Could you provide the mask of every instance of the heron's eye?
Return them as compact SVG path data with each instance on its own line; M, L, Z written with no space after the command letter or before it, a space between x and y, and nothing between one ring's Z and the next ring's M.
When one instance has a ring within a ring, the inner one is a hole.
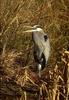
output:
M48 35L44 35L44 40L46 41L48 37L46 36Z

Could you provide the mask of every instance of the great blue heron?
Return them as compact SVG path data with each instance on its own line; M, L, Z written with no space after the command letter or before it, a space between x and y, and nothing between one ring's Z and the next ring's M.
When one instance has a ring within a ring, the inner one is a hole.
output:
M34 48L33 53L35 61L39 64L38 65L37 67L39 72L39 77L41 77L41 70L44 69L44 68L47 63L50 53L50 44L49 39L47 35L43 30L44 29L39 28L38 25L36 25L32 27L29 28L31 29L24 32L32 32L32 39L34 43Z

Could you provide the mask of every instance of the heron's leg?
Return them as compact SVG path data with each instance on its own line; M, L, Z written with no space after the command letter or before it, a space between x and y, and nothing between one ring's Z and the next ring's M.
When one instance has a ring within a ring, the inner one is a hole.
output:
M41 76L41 71L42 67L41 64L38 64L38 72L39 70L38 74L40 78Z
M46 64L46 60L44 54L42 52L41 61L42 69L44 69Z

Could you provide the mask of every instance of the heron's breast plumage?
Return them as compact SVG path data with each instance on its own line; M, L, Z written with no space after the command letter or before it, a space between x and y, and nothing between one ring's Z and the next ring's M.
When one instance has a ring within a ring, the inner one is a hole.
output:
M50 53L50 46L49 39L48 37L45 41L44 36L45 36L47 35L43 33L43 34L39 32L35 32L37 33L33 33L33 38L35 45L37 45L39 50L37 50L38 55L41 56L42 54L43 53L45 57L46 61L46 63L47 63Z

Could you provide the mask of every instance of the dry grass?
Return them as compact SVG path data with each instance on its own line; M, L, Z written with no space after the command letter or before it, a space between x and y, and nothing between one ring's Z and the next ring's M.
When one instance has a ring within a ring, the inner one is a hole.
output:
M32 70L30 70L29 66L21 67L22 63L23 62L19 62L20 60L23 61L22 58L22 54L20 53L16 53L15 51L14 55L12 52L6 56L7 57L1 60L0 73L0 81L1 87L0 85L1 89L0 92L2 97L1 98L2 100L4 95L5 98L11 98L10 100L14 98L15 96L16 98L16 100L32 100L30 99L34 100L40 98L40 100L47 100L45 99L50 100L50 99L53 100L59 100L63 99L64 100L68 100L69 96L69 83L68 85L69 81L69 51L66 51L64 48L62 53L61 60L61 67L60 69L60 65L56 65L55 67L51 68L49 67L47 68L43 71L42 72L41 78L40 79L37 72L32 72ZM13 98L11 97L12 95L13 97Z
M42 99L40 100L68 100L69 92L69 46L69 0L0 0L0 82L1 86L0 95L1 100L5 99L6 97L6 100L34 100L40 98ZM51 53L48 64L49 67L45 68L42 72L42 76L41 79L39 78L37 72L35 67L34 69L35 64L32 53L33 46L31 34L22 32L27 29L24 27L27 26L32 26L36 24L39 24L49 36L51 45ZM7 82L9 84L6 86ZM32 94L29 92L32 91ZM6 94L4 93L7 92Z

